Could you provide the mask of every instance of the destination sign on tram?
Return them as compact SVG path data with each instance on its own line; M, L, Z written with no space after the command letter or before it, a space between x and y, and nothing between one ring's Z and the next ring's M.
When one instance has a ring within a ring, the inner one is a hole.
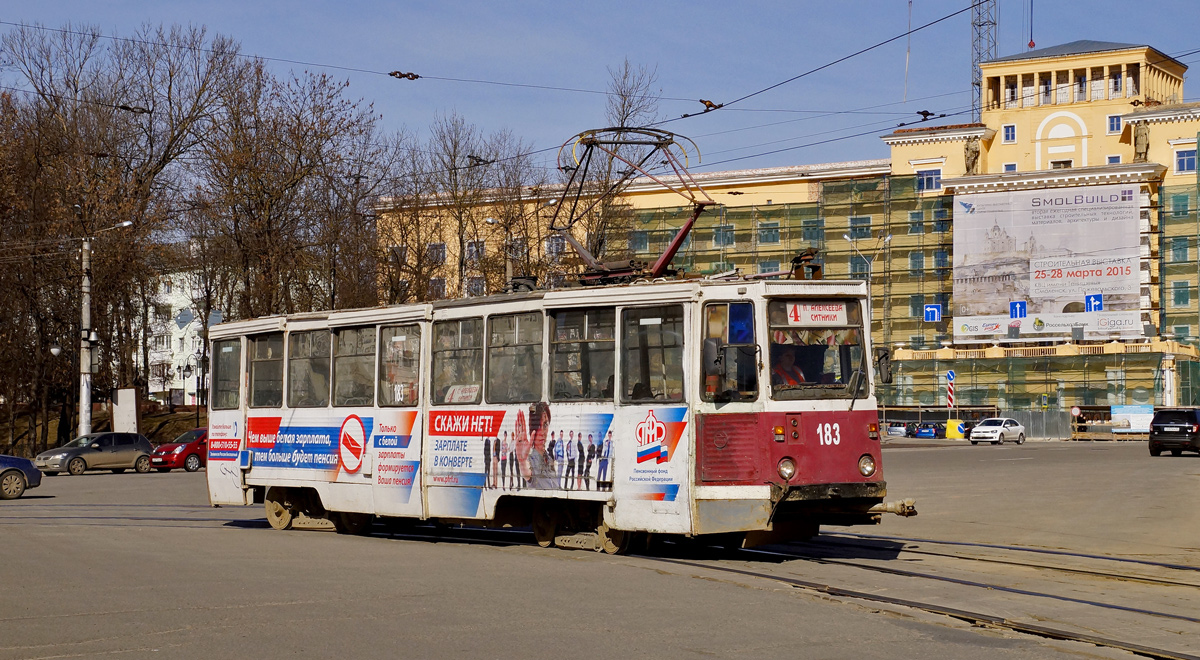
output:
M847 306L846 302L822 302L818 303L788 303L787 308L787 318L789 326L810 327L843 327L848 325Z

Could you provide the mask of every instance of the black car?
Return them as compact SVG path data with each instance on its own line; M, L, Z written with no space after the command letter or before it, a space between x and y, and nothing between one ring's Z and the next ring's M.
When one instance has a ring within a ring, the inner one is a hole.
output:
M1184 450L1200 452L1200 408L1174 408L1156 410L1150 426L1149 451L1152 456L1159 456L1163 450L1169 450L1173 456L1180 456Z

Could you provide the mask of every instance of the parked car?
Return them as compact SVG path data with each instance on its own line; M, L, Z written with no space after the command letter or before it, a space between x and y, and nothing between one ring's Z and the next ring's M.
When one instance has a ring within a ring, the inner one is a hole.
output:
M903 437L908 436L908 426L904 423L898 422L887 423L886 431L886 435L891 436L898 436Z
M137 433L104 432L81 436L60 447L43 452L35 458L37 468L48 475L56 475L63 470L73 475L78 475L90 469L110 469L115 473L121 473L130 468L144 474L151 470L150 454L154 450L148 439Z
M921 438L945 438L945 427L943 424L929 423L924 423L917 425L914 437Z
M1200 408L1175 408L1173 409L1161 409L1155 412L1150 425L1149 451L1152 456L1159 456L1164 449L1169 450L1173 456L1180 456L1184 450L1200 452Z
M151 455L151 465L160 472L168 472L172 469L182 468L188 472L194 472L206 465L207 447L207 428L198 428L183 433L171 442L162 444L155 448Z
M31 460L9 455L0 455L0 499L8 500L19 498L29 488L34 488L40 486L42 474Z
M1011 440L1021 445L1025 440L1025 427L1014 419L1008 418L989 418L981 421L971 429L969 436L972 446L982 442L989 442L993 444L1002 444L1006 441Z

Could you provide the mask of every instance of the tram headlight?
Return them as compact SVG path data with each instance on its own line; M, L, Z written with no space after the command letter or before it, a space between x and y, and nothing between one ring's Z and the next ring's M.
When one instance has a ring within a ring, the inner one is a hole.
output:
M865 454L858 460L858 468L861 474L865 477L871 477L876 471L876 463L874 458L869 454Z
M791 479L796 474L796 465L793 459L786 457L779 461L777 468L779 476L786 481Z

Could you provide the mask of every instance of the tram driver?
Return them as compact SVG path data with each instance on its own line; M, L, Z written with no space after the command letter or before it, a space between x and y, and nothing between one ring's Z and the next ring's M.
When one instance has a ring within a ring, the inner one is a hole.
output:
M797 387L801 384L806 382L803 372L796 364L796 356L792 347L784 346L778 351L773 365L771 374L772 384L781 387Z

